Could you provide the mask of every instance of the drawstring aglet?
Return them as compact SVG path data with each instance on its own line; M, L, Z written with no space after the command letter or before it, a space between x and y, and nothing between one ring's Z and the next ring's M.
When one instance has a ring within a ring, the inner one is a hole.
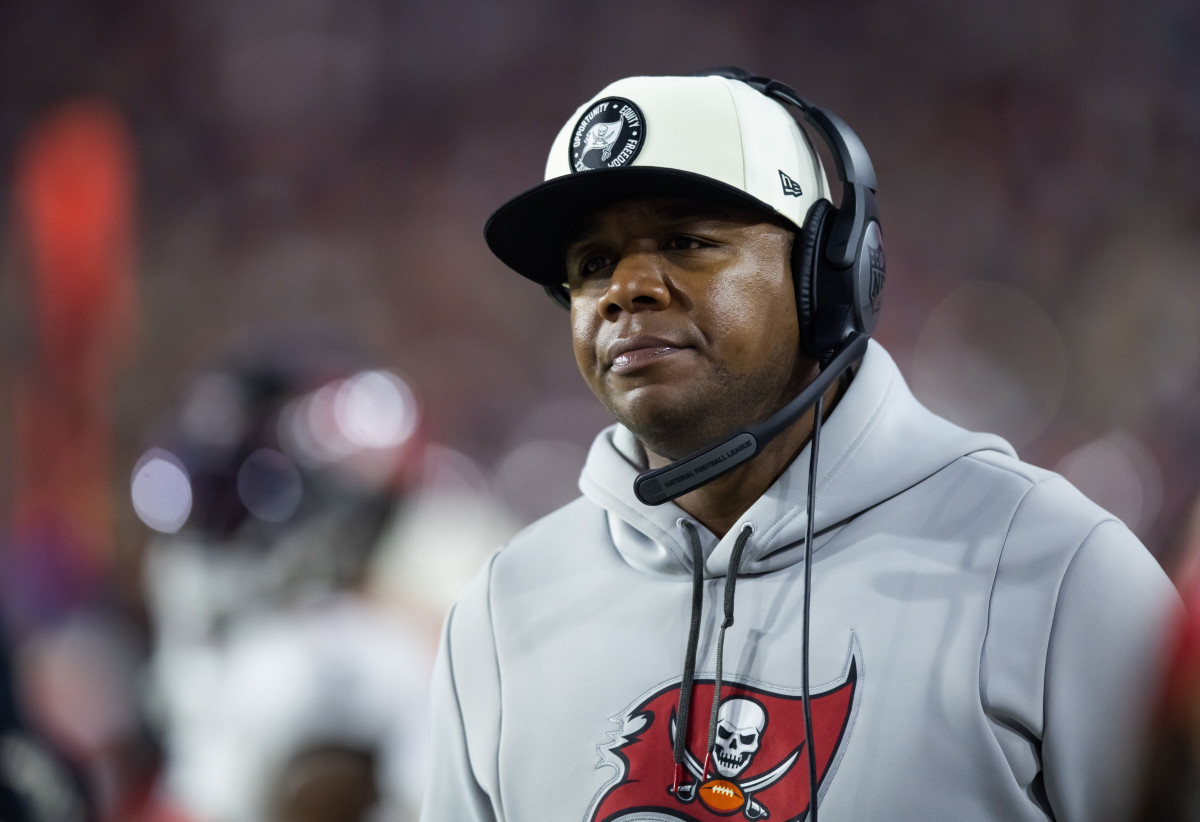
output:
M706 752L701 773L701 783L707 782L712 751L710 747Z
M672 795L677 795L680 789L682 774L682 763L675 763L671 791Z

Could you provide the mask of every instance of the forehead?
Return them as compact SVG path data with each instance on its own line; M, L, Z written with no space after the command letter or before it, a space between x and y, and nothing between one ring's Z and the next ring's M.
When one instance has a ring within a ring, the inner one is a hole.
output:
M678 198L645 198L620 201L593 212L581 220L567 233L566 242L568 246L588 239L615 225L658 226L700 221L729 224L733 226L743 226L775 221L763 214L743 209L729 208L698 200Z

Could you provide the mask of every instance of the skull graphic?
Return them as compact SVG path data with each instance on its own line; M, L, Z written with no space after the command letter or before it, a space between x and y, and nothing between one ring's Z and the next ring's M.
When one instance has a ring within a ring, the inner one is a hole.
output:
M598 123L591 127L584 138L584 152L596 149L602 149L602 159L606 161L610 158L613 148L624 126L624 119L619 119L614 122Z
M742 698L731 698L722 702L719 711L714 753L716 770L724 777L731 778L738 776L747 768L759 748L767 717L764 708L757 702Z

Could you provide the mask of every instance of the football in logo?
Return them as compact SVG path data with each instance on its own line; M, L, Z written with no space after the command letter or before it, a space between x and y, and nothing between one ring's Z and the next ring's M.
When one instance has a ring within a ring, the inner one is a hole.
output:
M610 97L599 101L581 116L574 129L569 147L571 168L577 172L603 168L614 168L629 165L635 159L644 143L646 131L644 115L634 103L624 98Z
M743 806L745 799L743 791L733 782L722 779L713 779L701 786L698 793L700 799L706 807L719 814L730 814L735 812Z

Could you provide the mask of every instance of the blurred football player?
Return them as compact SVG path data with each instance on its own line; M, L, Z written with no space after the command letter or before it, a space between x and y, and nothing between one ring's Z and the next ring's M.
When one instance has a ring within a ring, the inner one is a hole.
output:
M431 655L428 642L393 605L369 594L364 586L372 558L420 473L424 431L414 392L403 378L335 347L285 341L239 352L198 376L135 467L131 489L134 508L153 532L145 556L147 596L157 638L150 668L154 708L162 727L166 762L163 790L183 811L204 822L348 822L370 818L408 819L419 798L426 740L426 685Z

